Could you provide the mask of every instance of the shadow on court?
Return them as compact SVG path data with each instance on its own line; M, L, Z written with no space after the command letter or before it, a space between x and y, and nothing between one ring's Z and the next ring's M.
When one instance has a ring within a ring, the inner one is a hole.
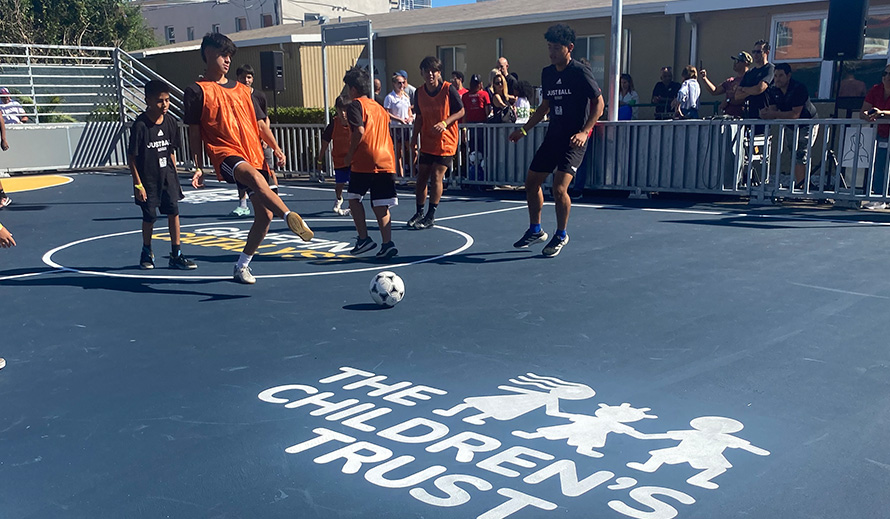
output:
M114 292L126 292L140 294L191 296L204 297L199 302L227 301L252 297L248 295L223 294L183 289L165 288L156 287L155 285L163 285L176 284L182 286L199 286L223 283L232 283L228 281L204 280L183 280L179 281L163 280L154 281L145 279L111 278L100 276L81 276L61 271L57 273L41 276L8 280L2 282L3 285L10 286L56 288L61 287L70 287L81 288L85 290L106 290Z

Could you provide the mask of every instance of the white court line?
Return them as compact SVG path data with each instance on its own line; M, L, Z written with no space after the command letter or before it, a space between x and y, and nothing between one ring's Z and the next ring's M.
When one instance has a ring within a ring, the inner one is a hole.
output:
M58 270L106 277L136 279L159 280L231 280L232 276L154 275L125 274L83 270L68 267L55 262L52 257L56 252L81 244L102 239L141 233L141 229L85 238L54 248L43 255L42 260L45 264ZM456 249L443 254L415 261L395 264L380 263L369 267L353 269L280 274L256 275L257 279L276 278L305 277L381 270L381 268L392 269L430 262L461 253L473 245L474 241L472 236L462 231L442 226L437 226L433 228L454 233L464 238L466 243ZM184 225L180 228L220 225L233 225L229 222L212 222ZM342 222L342 219L306 219L310 222L317 221L329 221ZM157 228L154 230L165 230L169 228ZM244 220L243 224L252 223ZM400 224L406 222L393 221Z
M32 277L50 273L55 273L59 271L58 269L54 270L50 270L42 272L37 272L8 276L4 277L0 277L0 281L11 280L22 278Z
M790 284L802 287L832 292L858 296L875 298L886 299L890 299L890 297L886 296L856 292L845 290L826 287L815 285L806 284L794 282L789 282Z
M490 214L504 212L519 210L524 209L524 207L512 207L510 208L493 210L475 213L471 213L460 215L448 216L446 217L436 218L437 223L439 221L457 219Z

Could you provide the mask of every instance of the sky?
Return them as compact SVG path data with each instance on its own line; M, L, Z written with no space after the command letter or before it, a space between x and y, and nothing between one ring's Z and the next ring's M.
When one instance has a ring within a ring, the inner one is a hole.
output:
M441 7L455 5L464 4L475 3L475 0L432 0L432 7Z

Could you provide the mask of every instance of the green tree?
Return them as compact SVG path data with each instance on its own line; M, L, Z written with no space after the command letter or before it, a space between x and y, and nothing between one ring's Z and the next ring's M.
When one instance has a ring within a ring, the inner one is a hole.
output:
M0 20L0 41L14 43L62 45L119 47L129 51L157 45L152 29L146 25L137 4L118 0L0 0L0 10L4 15Z

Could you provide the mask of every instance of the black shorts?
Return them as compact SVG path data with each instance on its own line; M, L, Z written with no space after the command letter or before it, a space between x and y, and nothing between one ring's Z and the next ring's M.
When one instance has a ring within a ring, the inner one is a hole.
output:
M418 163L421 165L440 165L450 169L453 163L453 155L449 156L438 156L426 153L421 152L419 156Z
M361 173L353 171L350 173L349 184L347 191L347 199L353 199L361 201L366 193L370 190L372 206L385 206L390 207L398 204L395 183L395 173Z
M542 144L537 151L533 159L529 168L532 171L551 174L554 170L561 172L568 173L574 176L583 159L587 149L586 145L582 147L575 147L571 145L570 136L565 137L551 138L546 137Z
M246 192L249 197L253 194L253 190L235 180L234 173L235 169L241 162L247 162L246 159L239 156L227 156L222 162L220 166L220 173L223 179L228 183L235 183L239 191ZM266 181L268 183L270 183L270 172L264 168L259 170L260 173Z
M146 191L147 201L135 203L142 209L142 221L150 223L155 223L158 211L165 216L179 215L178 203L184 196L177 174L173 171L169 171L162 174L162 178L152 179L141 179Z

